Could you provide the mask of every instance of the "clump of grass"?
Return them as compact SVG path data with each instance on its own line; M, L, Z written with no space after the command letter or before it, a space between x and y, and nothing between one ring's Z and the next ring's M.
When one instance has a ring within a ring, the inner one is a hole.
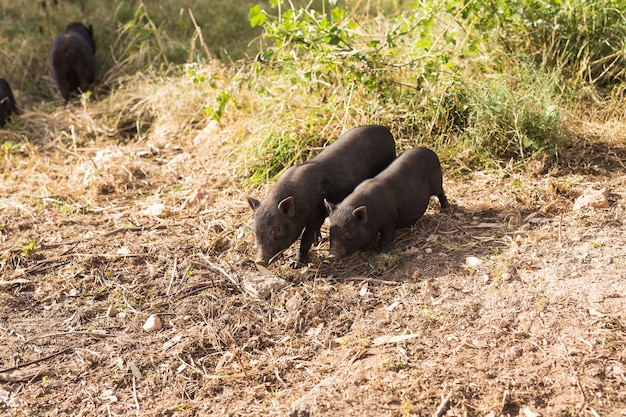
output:
M306 146L292 133L287 132L282 135L272 132L257 144L249 144L244 148L243 152L250 160L250 164L245 168L250 172L249 181L254 184L271 180L280 174L287 168L301 161L301 155Z
M516 67L517 73L489 74L474 83L465 85L465 92L462 102L466 116L465 128L459 135L465 147L476 151L475 155L483 165L488 165L494 161L522 160L539 155L555 153L566 133L561 120L561 108L559 80L556 75L537 68L533 64L519 61ZM470 163L472 156L468 155Z
M260 140L254 139L246 141L238 151L240 158L245 158L245 170L242 174L248 184L256 184L272 181L292 165L298 164L312 158L323 149L324 145L332 142L335 138L322 137L319 132L297 132L293 130L287 130L279 133L272 131Z
M596 1L574 0L524 0L513 2L502 0L496 0L489 3L451 0L449 4L471 26L483 32L486 38L490 38L513 53L523 52L533 57L539 62L561 71L565 79L580 83L606 87L615 86L626 80L626 52L625 54L626 24L625 3L620 0L602 0Z

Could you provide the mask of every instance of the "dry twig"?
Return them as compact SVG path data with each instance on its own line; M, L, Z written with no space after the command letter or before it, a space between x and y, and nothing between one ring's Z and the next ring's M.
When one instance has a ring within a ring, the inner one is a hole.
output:
M452 393L450 393L444 398L442 395L442 401L441 403L433 415L433 417L440 417L444 415L448 410L450 406L450 401Z
M353 277L334 277L333 279L337 281L345 281L360 282L373 283L385 285L400 285L402 282L388 280L378 279L366 277L355 276Z
M45 357L30 361L29 362L25 362L13 367L0 370L0 374L20 369L34 364L42 362L60 355L74 349L72 347L68 347L60 351L54 353ZM0 379L2 379L2 376L0 376Z
M205 260L209 266L218 271L223 275L240 290L241 293L245 293L238 280L234 277L227 273L224 269L217 265L216 265L209 260L206 256L201 253L200 252L200 257Z
M33 337L26 340L25 343L31 342L35 340L39 340L47 338L68 335L80 335L89 336L102 339L107 338L114 337L117 335L111 334L101 333L85 331L70 331L64 332L52 333Z

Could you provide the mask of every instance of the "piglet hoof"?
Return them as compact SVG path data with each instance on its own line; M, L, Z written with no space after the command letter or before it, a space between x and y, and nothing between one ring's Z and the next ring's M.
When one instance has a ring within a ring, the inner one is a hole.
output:
M290 267L293 269L299 269L306 265L306 263L301 262L297 260L295 260L290 263Z
M269 264L269 260L264 258L256 258L254 262L257 265L267 268Z
M308 261L308 257L300 256L296 256L296 258L290 263L290 267L293 269L299 269L307 265Z

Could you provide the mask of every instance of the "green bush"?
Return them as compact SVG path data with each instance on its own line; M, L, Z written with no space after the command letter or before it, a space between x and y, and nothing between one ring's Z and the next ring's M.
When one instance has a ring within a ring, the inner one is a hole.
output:
M325 13L309 9L289 8L273 15L257 6L248 13L252 25L263 25L262 46L253 68L261 82L272 87L257 89L262 94L305 98L292 101L286 116L300 115L310 125L325 126L340 113L342 122L348 119L354 124L377 123L388 125L392 129L400 149L423 144L442 150L446 154L463 154L467 164L492 165L554 152L563 139L564 131L561 123L559 78L557 74L519 55L508 54L483 32L475 30L479 22L483 27L494 27L493 12L465 7L462 14L448 3L422 0L393 18L386 19L383 27L378 21L357 22L354 14L336 6ZM472 20L474 27L462 26L462 22L479 14L486 20ZM265 171L251 176L258 178L269 177ZM267 140L258 146L275 146ZM273 123L283 130L285 123ZM350 109L345 108L346 100L350 100ZM269 148L264 154L271 155Z
M562 104L559 99L561 92L559 86L559 78L553 73L547 73L536 68L534 64L520 61L516 73L492 74L484 77L476 83L466 85L466 93L463 102L467 116L466 127L460 135L468 149L476 149L476 156L482 159L481 164L488 164L495 160L519 160L540 154L549 154L554 153L563 139L565 134L561 119L560 109Z
M537 62L543 63L562 71L564 78L600 86L614 86L626 80L626 0L523 0L511 2L504 0L493 0L488 2L448 0L448 9L462 18L476 31L482 31L485 35L502 44L512 53L524 52L535 58Z

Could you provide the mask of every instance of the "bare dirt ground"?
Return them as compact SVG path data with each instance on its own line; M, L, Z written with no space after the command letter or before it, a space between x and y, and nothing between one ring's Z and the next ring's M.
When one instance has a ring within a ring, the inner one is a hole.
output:
M111 140L76 146L67 134L48 144L26 144L21 152L4 152L0 159L3 177L0 183L0 414L10 416L121 416L209 416L626 416L626 167L626 125L580 126L580 142L561 153L557 163L533 173L445 171L444 186L454 211L441 214L436 200L415 227L397 233L393 257L383 258L369 251L334 264L325 259L329 242L324 240L312 251L312 264L297 271L288 267L295 245L264 274L255 268L251 213L244 199L248 193L217 149L229 136L228 130L212 125L190 140L174 145L159 140L126 144ZM572 211L574 200L588 188L608 187L610 208ZM142 328L150 315L157 315L164 328L150 332ZM276 283L266 292L251 284L257 279Z

